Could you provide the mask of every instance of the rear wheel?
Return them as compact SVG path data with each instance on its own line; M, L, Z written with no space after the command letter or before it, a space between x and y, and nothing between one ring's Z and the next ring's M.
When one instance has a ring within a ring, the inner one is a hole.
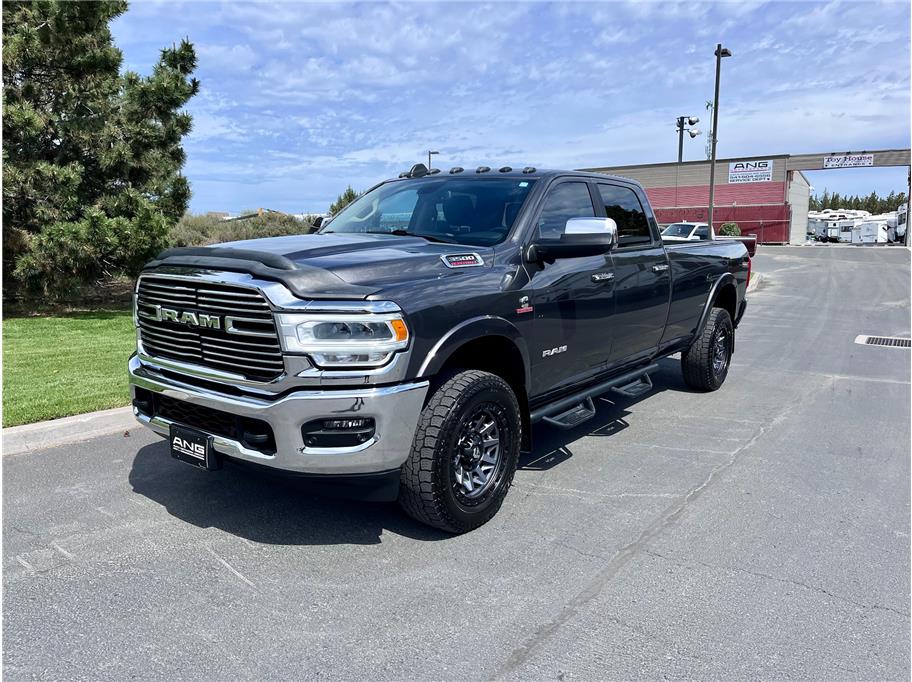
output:
M734 329L729 313L721 308L713 308L701 334L682 356L682 369L685 382L691 388L703 391L715 391L724 383L729 369L734 339Z
M404 510L419 521L453 533L467 532L485 523L499 510L517 467L521 437L521 421L518 403L510 386L499 376L476 370L466 370L450 375L434 391L421 414L411 453L401 470L399 501Z

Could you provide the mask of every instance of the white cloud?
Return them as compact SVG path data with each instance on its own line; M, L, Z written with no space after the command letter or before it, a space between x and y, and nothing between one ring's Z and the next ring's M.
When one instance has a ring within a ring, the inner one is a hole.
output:
M243 44L228 45L212 44L204 44L196 46L200 69L219 68L249 70L258 62L257 54L249 45Z
M271 4L230 2L218 5L189 3L176 13L167 5L136 4L119 23L118 39L130 63L154 63L159 48L186 34L197 44L202 92L188 107L196 120L187 147L195 210L261 205L301 209L301 201L327 205L350 181L360 189L412 165L429 148L441 149L440 165L531 165L565 167L654 162L675 158L674 117L685 113L706 116L702 104L712 96L714 42L723 41L735 54L724 62L720 154L740 155L909 144L909 4L898 3L546 3ZM688 158L702 158L703 138L685 142Z

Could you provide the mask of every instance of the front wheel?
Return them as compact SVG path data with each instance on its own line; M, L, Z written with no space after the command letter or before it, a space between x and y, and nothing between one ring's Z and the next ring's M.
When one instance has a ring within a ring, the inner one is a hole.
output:
M407 513L426 524L454 533L463 533L482 525L494 516L502 504L517 468L521 438L521 421L518 402L510 386L499 376L476 370L466 370L450 375L433 392L421 414L412 449L401 470L399 503Z
M701 334L696 338L691 346L682 356L682 369L685 382L691 388L703 391L715 391L724 383L729 369L734 340L734 329L729 313L721 308L713 308Z

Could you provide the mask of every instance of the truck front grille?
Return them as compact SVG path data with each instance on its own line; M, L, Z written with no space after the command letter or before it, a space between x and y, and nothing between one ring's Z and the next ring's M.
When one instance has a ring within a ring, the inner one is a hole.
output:
M257 290L245 287L201 281L142 276L137 291L137 317L141 344L147 355L209 367L218 371L241 375L252 381L268 382L279 377L285 370L273 316L268 303ZM229 332L229 318L233 318L234 332ZM194 323L200 320L208 320L210 325Z

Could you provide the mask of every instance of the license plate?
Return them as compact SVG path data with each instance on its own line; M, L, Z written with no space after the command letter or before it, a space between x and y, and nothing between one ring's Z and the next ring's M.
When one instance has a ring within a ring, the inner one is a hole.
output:
M218 462L215 454L212 449L212 440L210 436L194 429L172 424L170 428L170 449L172 457L179 460L197 467L212 470L218 468Z

